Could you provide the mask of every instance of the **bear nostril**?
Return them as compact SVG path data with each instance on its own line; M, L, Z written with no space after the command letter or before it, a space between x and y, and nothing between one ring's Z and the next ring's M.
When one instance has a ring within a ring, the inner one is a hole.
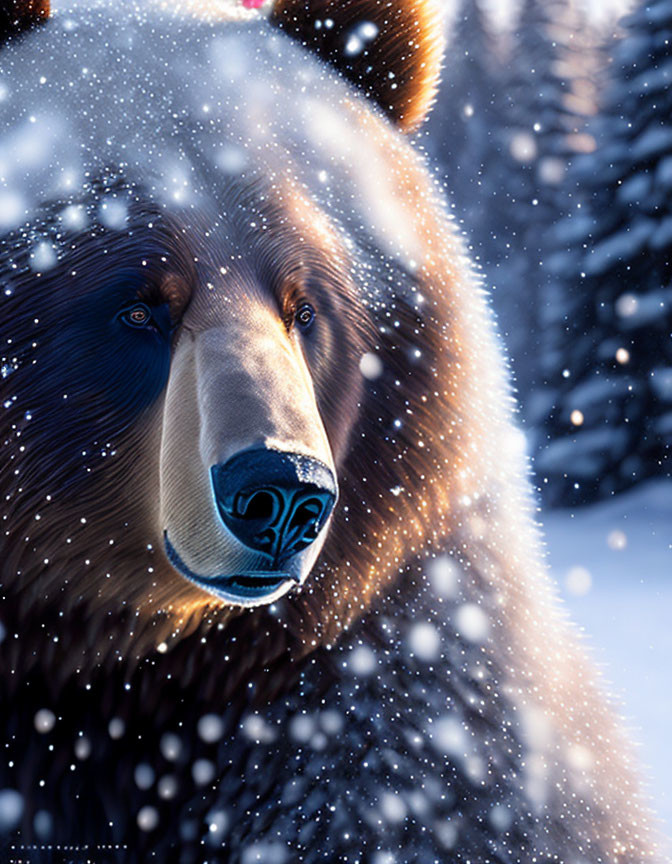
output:
M248 519L270 519L273 517L275 508L274 503L274 496L269 492L264 490L254 493L250 497L240 493L236 499L234 510L237 517Z
M255 545L260 551L272 551L274 543L276 539L276 532L271 529L261 532L253 537Z
M211 470L212 485L220 517L228 529L243 545L271 557L275 567L315 541L333 508L337 492L335 479L330 469L318 460L296 454L261 449L239 453L224 464L215 466Z
M318 520L324 508L322 502L316 499L312 499L306 502L302 502L297 508L292 516L288 530L297 529L304 531L304 536L308 536L314 533L315 537L319 531Z

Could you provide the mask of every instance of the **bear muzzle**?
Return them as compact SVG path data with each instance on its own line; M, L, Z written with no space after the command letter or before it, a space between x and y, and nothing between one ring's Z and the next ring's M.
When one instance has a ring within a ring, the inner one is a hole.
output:
M232 573L213 576L199 574L188 566L171 541L168 532L164 531L165 551L172 566L200 587L228 602L248 606L269 603L286 592L294 584L301 585L307 575L303 553L315 542L325 529L337 499L338 491L334 474L322 461L303 455L262 448L255 448L237 453L223 464L211 467L212 490L219 516L226 529L244 547L255 552L256 566L252 569L235 569Z
M337 495L336 480L328 466L316 459L298 454L259 448L237 453L224 464L215 466L211 470L212 485L219 514L226 527L243 545L268 557L270 566L281 570L289 559L312 544L318 537L333 509Z

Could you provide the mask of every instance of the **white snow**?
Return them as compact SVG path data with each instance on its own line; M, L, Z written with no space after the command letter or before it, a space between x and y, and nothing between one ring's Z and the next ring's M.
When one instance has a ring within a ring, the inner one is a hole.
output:
M56 720L54 713L48 709L41 709L36 712L34 719L34 726L37 732L41 734L45 734L51 731L54 727Z
M478 644L483 642L487 639L490 625L489 620L485 612L481 607L474 603L466 603L457 608L455 615L455 622L458 632L468 641Z
M313 735L315 730L315 722L312 716L301 714L293 717L290 722L289 731L291 737L296 741L300 743L307 743Z
M371 352L367 352L361 358L359 366L361 374L369 380L375 380L381 376L383 371L383 365L378 355Z
M456 758L462 759L470 748L468 737L462 722L455 716L449 714L442 717L427 730L435 747L439 752L451 755Z
M91 755L92 747L90 740L87 737L83 736L76 740L74 747L75 756L80 760L85 760Z
M137 815L137 823L139 828L144 831L151 831L155 829L159 822L159 815L157 809L149 805L141 808Z
M441 638L439 633L435 626L429 622L419 622L411 628L408 639L408 645L410 652L423 661L428 662L436 661L440 657L441 643Z
M174 775L165 775L158 780L157 789L159 797L164 800L169 800L175 797L179 788L177 780Z
M200 738L207 743L214 743L218 741L224 733L224 724L222 718L215 714L206 714L199 719L198 724L198 733Z
M112 718L108 725L108 732L111 738L114 740L120 739L124 734L125 732L125 726L124 721L119 718Z
M262 716L255 714L251 714L244 718L241 724L243 734L250 740L259 743L270 743L274 741L277 736L274 728Z
M210 834L217 840L221 840L228 829L230 820L226 811L221 809L212 811L207 815L206 820L209 827Z
M623 329L638 328L648 324L655 325L668 311L672 305L672 291L668 288L662 288L656 291L649 291L645 294L637 295L627 292L621 295L616 302L616 310L621 319L620 323Z
M30 265L32 270L36 272L43 272L51 268L56 264L57 258L55 249L50 243L43 241L38 244L30 256Z
M402 798L397 794L393 792L385 792L381 797L380 806L383 817L387 822L394 823L398 823L404 820L407 814L407 808Z
M13 789L0 789L0 832L9 831L17 826L22 816L24 805L23 799L19 792Z
M452 599L457 596L459 588L459 571L457 565L446 556L440 556L431 562L428 567L428 574L432 588L437 597L443 599Z
M543 520L549 549L551 566L574 620L585 630L595 658L602 667L611 690L621 704L621 712L636 742L641 745L639 753L655 810L672 831L672 743L669 718L672 711L672 688L669 683L672 661L672 629L670 625L672 600L672 482L660 480L648 483L613 500L574 511L557 511L547 514ZM582 593L571 590L576 584L576 567L589 573L590 583Z
M367 645L361 645L352 650L349 660L349 668L352 674L359 676L367 676L372 674L375 670L377 666L377 660L374 652Z
M210 783L215 779L216 773L216 767L212 761L205 759L197 759L192 766L192 776L196 785L205 785Z
M250 845L243 851L242 858L243 864L284 864L288 860L287 853L287 848L283 843L272 841L260 841Z
M503 804L496 804L489 813L489 820L495 831L502 832L509 830L512 820L510 808Z
M136 766L134 773L134 780L139 789L144 790L151 788L155 781L155 773L153 768L147 763L141 763Z
M176 734L170 733L166 733L161 737L160 746L161 752L165 759L169 761L176 761L179 757L182 750L182 743L180 739Z

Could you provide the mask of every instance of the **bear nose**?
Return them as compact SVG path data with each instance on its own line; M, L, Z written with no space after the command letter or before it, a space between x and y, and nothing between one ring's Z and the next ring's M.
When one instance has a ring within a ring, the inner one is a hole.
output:
M261 449L239 452L225 463L212 467L211 472L214 495L220 516L227 527L241 543L272 558L276 565L313 543L332 511L337 495L336 481L330 469L318 460L298 454Z

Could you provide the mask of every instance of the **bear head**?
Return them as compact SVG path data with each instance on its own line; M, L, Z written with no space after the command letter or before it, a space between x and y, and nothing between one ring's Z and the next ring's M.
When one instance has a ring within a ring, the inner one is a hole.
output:
M4 456L0 473L4 504L3 581L25 616L45 607L61 616L81 607L93 632L107 621L117 638L125 615L128 643L156 643L266 604L313 641L334 638L416 555L429 554L446 532L455 500L473 494L483 475L470 467L485 435L469 417L500 415L497 369L486 331L479 358L468 347L484 330L482 303L426 168L400 132L413 131L431 105L441 60L441 18L431 0L279 0L263 15L242 3L63 3L47 21L45 4L17 3L2 25L0 229L2 233L2 387ZM45 22L25 34L23 24Z

